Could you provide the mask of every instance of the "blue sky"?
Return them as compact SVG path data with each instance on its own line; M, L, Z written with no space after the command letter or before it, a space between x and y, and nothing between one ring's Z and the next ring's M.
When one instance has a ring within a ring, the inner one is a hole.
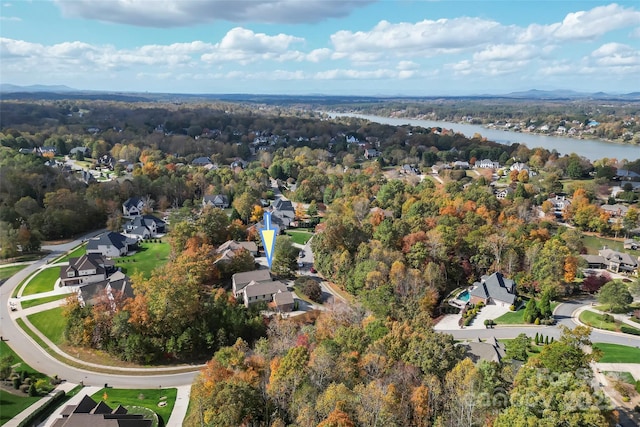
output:
M66 85L77 89L146 92L363 95L448 95L502 93L532 89L620 92L640 91L640 1L622 2L537 0L489 1L249 0L0 0L0 83Z

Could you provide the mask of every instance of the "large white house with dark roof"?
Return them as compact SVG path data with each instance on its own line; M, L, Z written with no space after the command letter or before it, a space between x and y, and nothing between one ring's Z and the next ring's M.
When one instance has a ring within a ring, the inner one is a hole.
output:
M62 286L80 286L106 280L109 275L114 269L114 265L112 261L106 260L99 254L86 254L79 257L69 259L69 265L61 266L60 271L60 281Z
M89 239L86 248L87 254L99 254L105 257L118 257L127 255L131 248L133 248L137 243L136 239L127 237L122 234L113 232L107 232L95 238Z
M516 283L512 280L505 277L499 271L489 276L482 275L480 282L475 282L472 289L469 292L470 297L469 302L472 304L477 304L482 301L485 304L492 304L506 306L514 305L517 296L516 291Z
M124 202L122 206L123 206L123 216L128 217L134 217L142 215L142 210L144 209L145 205L144 201L140 198L136 197L131 197Z

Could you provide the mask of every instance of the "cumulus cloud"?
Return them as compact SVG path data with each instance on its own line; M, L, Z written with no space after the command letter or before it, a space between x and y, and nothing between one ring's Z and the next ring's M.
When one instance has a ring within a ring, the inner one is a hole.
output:
M498 44L496 45L491 45L481 51L474 53L473 59L477 61L512 61L516 60L529 59L537 55L539 49L534 46L525 44L516 44L512 45Z
M631 46L619 43L607 43L592 52L591 56L598 65L606 67L613 67L640 66L640 51L631 47Z
M429 57L442 53L450 53L469 50L501 38L514 30L510 27L505 27L495 21L478 18L464 18L429 20L425 20L415 23L402 22L394 24L387 21L381 21L369 31L362 31L354 32L346 30L339 31L330 36L336 53L333 57L340 58L348 57L356 58L364 53L370 53L400 56Z
M580 11L567 14L563 21L547 25L532 24L523 31L517 39L521 42L530 42L540 40L568 41L573 40L593 40L607 33L615 30L640 25L640 12L630 8L626 8L616 4L611 4L604 6L599 6L587 11Z
M193 25L221 20L240 23L251 22L290 24L309 23L317 23L327 19L348 16L352 10L368 5L373 0L346 0L340 1L314 0L257 0L247 1L225 0L181 0L177 1L167 0L54 0L66 16L75 17L137 26L154 27L175 27Z

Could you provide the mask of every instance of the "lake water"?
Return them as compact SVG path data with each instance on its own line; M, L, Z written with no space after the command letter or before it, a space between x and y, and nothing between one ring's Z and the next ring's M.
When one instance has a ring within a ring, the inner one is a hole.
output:
M549 150L555 150L562 154L568 154L575 153L592 161L604 158L626 159L632 161L640 158L640 147L631 145L616 144L598 140L586 140L563 137L558 137L485 128L479 125L404 118L393 118L370 115L339 113L329 113L330 117L346 116L360 118L379 123L398 126L408 124L414 126L419 126L427 128L438 127L449 129L462 134L470 138L477 133L490 140L507 145L514 143L522 143L531 149L540 147Z

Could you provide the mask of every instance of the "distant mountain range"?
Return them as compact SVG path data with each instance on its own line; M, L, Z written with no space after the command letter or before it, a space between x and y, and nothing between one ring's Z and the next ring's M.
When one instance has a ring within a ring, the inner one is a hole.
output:
M490 94L447 96L341 96L316 94L302 95L233 94L194 94L97 91L79 90L63 85L36 85L22 86L3 83L0 87L0 94L7 95L12 99L95 99L133 101L213 99L271 103L277 101L286 103L291 102L312 102L316 103L331 102L367 102L394 99L422 100L447 98L454 99L502 99L525 100L597 100L640 101L640 92L635 92L623 94L611 94L603 92L590 93L567 90L539 90L535 89L505 94Z

